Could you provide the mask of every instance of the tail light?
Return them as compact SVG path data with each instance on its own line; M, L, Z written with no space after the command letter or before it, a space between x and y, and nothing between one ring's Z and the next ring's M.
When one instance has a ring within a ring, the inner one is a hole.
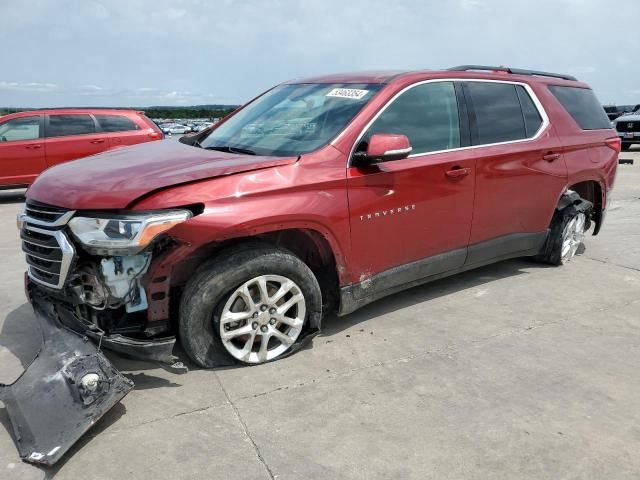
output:
M608 138L606 141L606 145L610 148L617 152L615 153L620 153L621 149L621 139L618 137L612 137L614 138Z
M149 138L153 139L157 139L162 137L161 136L160 133L154 131L148 134Z

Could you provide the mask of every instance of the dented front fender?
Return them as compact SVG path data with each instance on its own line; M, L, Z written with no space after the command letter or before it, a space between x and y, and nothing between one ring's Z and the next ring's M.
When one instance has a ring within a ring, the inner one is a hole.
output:
M34 360L11 386L0 384L0 400L4 403L13 427L14 440L21 458L26 462L50 465L56 463L74 443L133 388L133 383L119 372L88 338L68 329L61 324L52 305L34 300L33 305L43 339L41 349Z

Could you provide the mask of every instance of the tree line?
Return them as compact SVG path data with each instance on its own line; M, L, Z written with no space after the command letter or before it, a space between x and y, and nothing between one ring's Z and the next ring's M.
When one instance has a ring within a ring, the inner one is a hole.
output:
M235 107L222 109L217 109L173 108L168 109L164 108L151 107L140 109L145 112L145 115L151 118L178 118L182 119L203 118L213 119L214 118L222 118L235 110Z

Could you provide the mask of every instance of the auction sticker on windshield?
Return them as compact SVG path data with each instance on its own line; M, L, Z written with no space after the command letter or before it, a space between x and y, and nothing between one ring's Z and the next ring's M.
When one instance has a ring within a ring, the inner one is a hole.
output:
M335 88L326 94L327 97L334 97L356 99L361 99L370 91L359 89L339 88Z

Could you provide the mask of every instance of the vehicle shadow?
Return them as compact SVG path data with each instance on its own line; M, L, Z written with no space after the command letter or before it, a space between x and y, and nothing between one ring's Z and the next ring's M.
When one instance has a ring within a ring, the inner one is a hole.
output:
M20 189L22 190L8 190L4 191L0 190L0 204L21 203L25 201L25 196L26 190Z
M137 359L127 357L105 350L104 354L122 374L134 382L136 390L143 390L159 388L173 388L180 387L183 385L172 380L178 380L181 375L162 368L159 364ZM186 365L189 371L197 370L201 369L191 362L178 343L175 344L173 355ZM158 375L152 375L151 371L158 372Z
M505 278L526 275L530 269L547 268L555 268L527 259L516 259L501 262L418 286L390 295L374 302L348 315L342 317L332 314L324 319L320 337L331 337L347 329L376 317L457 292L473 288ZM24 369L28 367L39 351L42 340L36 320L30 305L25 303L8 314L2 325L0 333L0 347L4 347L16 357ZM180 384L167 378L150 374L150 371L158 371L159 365L122 356L106 350L105 354L113 364L136 384L136 389L171 388L179 387ZM190 371L201 369L190 361L178 343L175 348L174 355L184 362ZM240 367L240 365L220 366L214 370L220 370ZM309 343L300 350L312 348L313 342ZM19 371L14 374L14 380L22 373ZM174 374L168 374L168 378L174 378ZM0 378L4 383L8 383L5 378Z
M6 348L18 361L23 369L13 369L9 372L5 366L0 377L0 382L8 384L12 383L21 375L23 370L32 363L39 351L42 344L42 334L30 304L26 303L11 311L2 322L2 327L0 331L0 347Z
M380 299L348 315L342 317L331 315L323 320L322 337L329 337L338 334L344 330L379 316L454 293L474 288L505 278L527 275L529 269L555 268L551 266L535 262L526 258L517 259L504 261L441 279L405 290Z

